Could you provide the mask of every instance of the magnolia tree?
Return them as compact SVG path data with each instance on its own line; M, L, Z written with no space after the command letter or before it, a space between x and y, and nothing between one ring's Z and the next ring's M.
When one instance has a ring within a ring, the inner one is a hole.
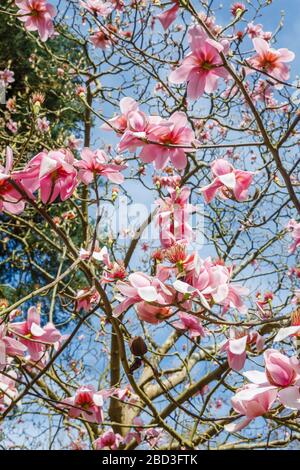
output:
M284 18L275 18L272 32L262 25L272 13L272 0L250 0L220 5L217 1L160 0L7 0L1 3L0 16L21 38L18 47L31 51L22 62L28 71L22 73L19 60L6 55L11 38L6 34L7 47L1 57L0 202L1 219L0 402L2 448L61 449L227 449L294 448L300 435L300 361L297 347L300 334L299 289L300 268L296 258L300 243L299 160L299 85L291 70L295 55L280 38Z

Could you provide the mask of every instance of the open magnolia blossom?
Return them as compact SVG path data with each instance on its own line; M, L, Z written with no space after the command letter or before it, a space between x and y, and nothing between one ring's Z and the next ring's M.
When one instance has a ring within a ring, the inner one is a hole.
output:
M186 167L187 161L186 153L194 151L193 142L195 139L194 133L188 123L185 113L181 112L176 112L171 115L169 119L163 119L158 116L149 116L139 110L138 102L127 96L120 101L121 114L111 119L101 127L106 130L114 130L122 135L118 148L122 152L126 150L132 152L141 146L142 148L140 155L141 160L146 163L154 162L153 163L156 170L164 169L170 161L178 169L182 169Z
M25 28L29 31L38 31L40 37L43 42L47 41L49 37L53 36L54 32L53 20L56 14L56 8L45 0L15 0L16 5L19 9L17 14L20 21L24 22Z
M187 331L192 339L199 337L197 336L205 337L207 333L200 320L196 317L190 314L188 314L184 312L178 312L179 320L180 321L176 321L171 324L177 329L183 331Z
M118 449L119 445L124 442L124 440L122 436L118 433L113 433L115 432L111 429L103 433L98 439L94 441L94 448L97 450L104 450L102 449L110 450L114 450Z
M116 286L121 294L122 295L117 297L121 302L114 310L114 315L118 316L124 312L133 305L136 305L138 316L143 320L153 323L157 323L161 321L172 314L171 309L167 306L171 301L174 294L158 277L151 277L139 272L128 275L128 282L119 281ZM159 304L159 306L151 305L151 301Z
M255 344L258 353L262 352L264 345L264 338L257 332L249 332L240 330L232 328L230 328L229 334L229 338L221 347L220 351L226 351L229 365L232 369L238 371L243 369L247 356L246 350L248 346L250 348L252 344Z
M194 265L186 272L184 276L180 276L180 280L175 281L174 288L186 296L199 297L200 301L205 308L209 308L209 304L219 304L223 306L223 314L231 307L237 308L239 312L244 314L247 313L247 308L243 301L243 297L248 295L249 289L230 282L232 269L227 267L221 262L213 262L210 257L204 260L196 256Z
M23 356L25 351L27 351L27 347L19 341L8 334L8 330L6 325L0 323L0 370L4 369L8 363L7 356L15 357L19 356Z
M229 162L223 159L218 159L211 164L211 169L214 179L211 184L200 189L203 193L206 202L210 203L217 193L220 193L223 198L233 197L238 201L242 201L246 199L248 194L248 189L251 184L253 177L253 172L238 170L233 167Z
M202 27L198 26L194 26L189 29L189 43L191 51L184 59L181 65L172 72L169 77L169 81L174 84L187 83L187 96L191 99L196 99L200 97L205 93L213 93L217 88L219 78L227 79L230 77L227 70L223 66L223 62L220 53L227 53L229 46L228 41L223 40L219 43L209 37Z
M242 388L232 399L232 405L236 412L246 417L241 423L232 423L226 426L227 432L236 432L242 429L250 423L254 418L265 415L271 408L276 399L286 408L300 410L300 361L295 357L290 358L273 349L269 349L264 353L265 365L265 372L256 371L256 370L245 372L244 376L252 383Z
M120 165L112 163L108 163L108 158L104 151L100 150L93 151L88 148L83 148L81 155L81 160L74 163L74 164L79 170L79 179L85 184L90 184L98 174L99 175L107 178L111 181L116 184L121 184L124 180L124 176L120 172L128 167L125 165Z
M151 143L144 145L140 155L140 157L144 163L154 162L154 165L157 170L165 168L167 164L171 161L176 169L182 169L186 167L187 161L186 152L194 150L191 148L194 138L194 134L188 123L185 113L177 112L170 116L170 120L163 120L147 132L147 138ZM165 148L164 143L169 146Z
M87 312L88 311L92 309L100 300L100 296L95 287L91 288L87 288L81 289L77 292L76 301L76 310L79 311L82 309Z
M257 54L248 60L249 64L256 70L259 70L265 72L272 77L280 81L287 81L289 78L289 67L285 64L295 60L295 54L291 51L285 48L281 48L277 50L271 48L269 43L265 40L261 38L253 38L253 44Z
M32 361L37 361L41 360L45 353L47 347L52 345L58 348L62 339L62 335L51 322L47 323L44 327L41 326L40 321L40 314L35 307L31 307L28 311L27 318L24 322L13 322L10 327L11 332L17 337L19 342L26 347Z
M113 5L112 3L107 1L103 2L102 0L83 0L81 1L80 2L80 6L85 9L92 14L95 14L104 17L108 16L112 11L113 9Z
M14 214L18 214L24 211L25 206L25 202L23 199L21 194L15 186L9 181L10 177L14 178L10 173L12 169L13 165L13 153L11 148L7 146L6 151L6 163L5 168L0 165L0 212L6 211Z
M89 385L78 388L74 396L66 398L62 401L61 408L66 408L70 417L75 418L81 417L88 422L101 424L103 420L103 403L104 405L103 395L95 390L93 386Z
M32 193L39 189L41 193L41 199L44 204L48 204L54 202L59 195L62 201L71 197L78 183L77 176L77 171L74 166L75 160L71 152L67 150L59 150L48 152L42 152L35 156L22 171L17 172L17 177L28 191Z

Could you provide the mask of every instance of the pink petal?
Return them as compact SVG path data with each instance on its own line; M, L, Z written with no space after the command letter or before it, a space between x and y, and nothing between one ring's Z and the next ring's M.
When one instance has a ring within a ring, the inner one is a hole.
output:
M146 287L142 287L137 289L139 296L144 300L149 302L154 301L157 299L157 292L154 286L148 286Z
M247 335L244 336L238 339L234 339L229 341L229 348L230 352L236 355L239 355L245 352L247 341Z
M278 396L279 401L286 407L290 409L300 410L300 390L298 386L292 386L283 389L279 391Z

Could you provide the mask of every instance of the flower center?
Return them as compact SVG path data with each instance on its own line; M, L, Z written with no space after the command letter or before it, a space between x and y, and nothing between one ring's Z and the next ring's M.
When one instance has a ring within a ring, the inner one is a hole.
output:
M215 65L208 61L204 61L200 63L200 67L202 70L206 70L209 71L215 68Z

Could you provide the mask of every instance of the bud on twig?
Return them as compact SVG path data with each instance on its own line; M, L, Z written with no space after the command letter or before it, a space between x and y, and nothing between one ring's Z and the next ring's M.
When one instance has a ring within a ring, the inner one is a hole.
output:
M131 351L134 356L142 356L146 354L148 350L147 347L147 346L143 338L139 336L135 336L129 343L129 346Z

